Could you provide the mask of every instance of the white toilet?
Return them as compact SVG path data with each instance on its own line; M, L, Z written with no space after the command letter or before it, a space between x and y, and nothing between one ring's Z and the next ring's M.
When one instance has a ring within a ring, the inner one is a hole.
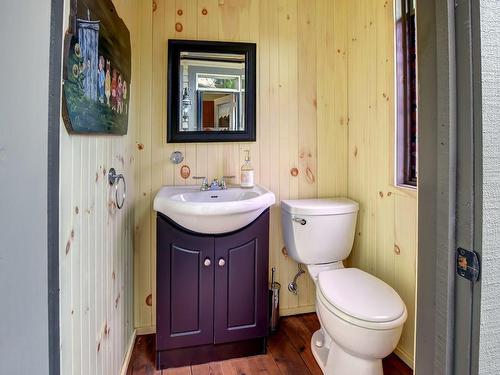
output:
M387 284L364 271L354 268L344 268L342 261L350 254L354 239L357 214L359 207L356 202L343 198L334 199L317 199L285 200L281 202L283 233L288 255L296 261L305 265L316 284L316 308L322 329L315 332L311 341L312 352L323 372L328 375L383 375L382 359L390 354L397 346L407 315L406 307L397 293Z

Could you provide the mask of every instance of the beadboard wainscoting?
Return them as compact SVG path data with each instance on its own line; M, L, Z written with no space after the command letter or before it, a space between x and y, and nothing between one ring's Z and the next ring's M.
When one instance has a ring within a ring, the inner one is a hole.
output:
M393 4L386 0L155 0L142 2L138 10L141 90L139 94L140 117L135 146L136 173L134 271L135 325L139 331L150 331L155 322L156 215L152 208L153 197L162 185L195 184L192 179L182 179L180 171L181 165L189 165L192 176L219 177L223 175L235 175L237 184L245 150L250 148L256 181L276 193L277 203L271 210L270 267L277 267L277 278L282 286L280 308L283 315L314 311L315 286L307 275L299 277L299 294L293 295L285 289L297 271L297 265L287 257L282 238L279 209L279 200L293 198L348 196L361 203L355 247L349 263L371 272L395 287L406 303L410 314L397 352L412 365L413 356L416 243L416 194L393 186L394 95ZM166 68L168 39L188 39L257 42L257 141L253 143L166 144ZM177 166L168 161L173 150L181 151L186 158Z
M124 136L108 136L69 135L61 119L60 129L60 327L61 349L61 374L94 374L98 375L119 374L134 331L133 312L133 239L134 217L134 161L135 135L139 121L139 107L140 87L138 33L138 1L116 0L115 4L118 14L122 17L130 31L132 51L132 80L130 86L130 109L128 135ZM122 210L118 210L114 204L114 191L108 184L107 173L111 167L124 174L127 185L127 200ZM65 31L69 18L69 0L65 4Z

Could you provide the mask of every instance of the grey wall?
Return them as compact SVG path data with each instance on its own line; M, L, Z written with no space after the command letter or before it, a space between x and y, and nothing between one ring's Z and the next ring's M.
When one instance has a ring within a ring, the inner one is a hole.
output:
M500 260L499 253L500 233L500 24L497 19L500 12L500 0L480 0L480 9L482 93L483 162L483 201L482 260L483 266L481 292L480 340L479 351L479 374L500 374L500 309L499 305L500 285Z
M48 326L47 281L47 163L48 85L51 0L31 0L15 1L1 0L0 4L2 17L0 25L0 47L1 53L0 69L0 271L0 374L48 374Z

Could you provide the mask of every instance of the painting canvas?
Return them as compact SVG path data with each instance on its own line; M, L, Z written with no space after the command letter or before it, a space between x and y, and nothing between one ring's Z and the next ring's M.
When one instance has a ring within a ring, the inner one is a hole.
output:
M127 133L131 87L131 57L130 34L125 24L118 14L111 0L71 0L70 26L65 38L65 44L63 74L63 94L62 113L64 122L69 132L82 134L99 133L123 135Z

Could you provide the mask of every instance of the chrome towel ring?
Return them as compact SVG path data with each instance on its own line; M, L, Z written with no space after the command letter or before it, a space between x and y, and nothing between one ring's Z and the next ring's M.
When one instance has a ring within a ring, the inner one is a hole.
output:
M118 209L122 209L124 205L126 197L126 182L123 174L117 174L115 169L111 167L108 173L108 179L110 186L114 186L115 188L115 202ZM118 187L120 182L121 180L123 183L123 191L120 204L119 200Z

